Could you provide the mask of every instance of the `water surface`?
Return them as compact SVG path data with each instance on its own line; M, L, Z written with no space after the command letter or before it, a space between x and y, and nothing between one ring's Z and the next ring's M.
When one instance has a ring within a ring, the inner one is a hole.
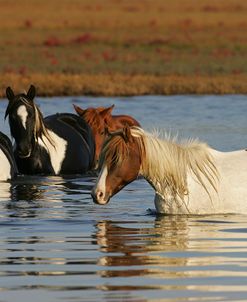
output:
M117 301L137 302L152 301L247 301L247 220L245 215L192 216L151 216L146 209L153 208L154 191L144 180L138 180L128 186L105 206L94 205L89 194L96 178L89 175L64 178L59 177L21 176L11 183L0 183L0 302L53 301ZM72 103L84 107L116 104L115 114L131 114L138 119L145 129L163 129L181 137L197 137L208 142L214 148L225 151L247 147L247 96L175 96L167 97L152 96L148 97L122 98L36 98L44 115L60 112L73 112ZM0 104L0 126L2 131L9 134L8 122L3 120L7 103L4 99Z

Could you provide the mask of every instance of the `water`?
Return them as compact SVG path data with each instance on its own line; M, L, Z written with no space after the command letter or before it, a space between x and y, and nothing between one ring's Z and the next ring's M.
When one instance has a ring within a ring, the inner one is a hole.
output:
M52 301L107 301L111 302L182 301L247 301L247 220L245 215L192 216L156 216L148 214L147 209L153 207L154 190L143 180L135 181L114 197L108 205L100 206L93 204L89 193L95 181L94 177L89 175L82 177L20 177L11 183L0 183L0 302ZM84 107L116 104L115 113L131 114L140 121L145 129L165 129L175 135L182 137L198 137L217 149L225 151L247 147L247 121L246 116L247 96L189 96L151 97L130 98L54 98L50 99L38 98L37 101L45 115L57 112L73 112L72 103ZM8 123L2 120L7 103L4 99L0 104L0 127L3 132L9 133Z

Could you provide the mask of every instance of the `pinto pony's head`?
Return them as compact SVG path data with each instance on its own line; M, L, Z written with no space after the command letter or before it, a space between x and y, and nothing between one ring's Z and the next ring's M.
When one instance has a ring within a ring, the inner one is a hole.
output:
M9 122L11 135L15 139L17 155L22 158L26 158L30 157L32 150L37 139L40 134L46 132L43 122L42 115L40 111L34 102L36 91L35 87L31 85L27 93L15 94L9 86L6 90L6 95L9 102L5 114L5 119L9 116Z
M143 146L142 141L139 137L135 137L134 134L135 129L140 129L133 127L125 126L123 129L109 134L108 138L105 142L103 146L99 161L100 173L96 183L92 191L92 196L95 203L105 205L110 199L114 195L127 185L138 177L141 166L143 151Z

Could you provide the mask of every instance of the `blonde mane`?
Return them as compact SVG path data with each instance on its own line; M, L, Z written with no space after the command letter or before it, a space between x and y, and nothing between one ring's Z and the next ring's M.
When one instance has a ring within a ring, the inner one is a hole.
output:
M113 134L108 137L104 143L101 152L99 160L99 167L103 167L102 166L105 161L109 164L115 166L116 166L120 165L124 158L128 157L129 149L127 144L124 140L123 137L117 134L115 135Z
M53 147L55 147L55 144L49 134L45 125L44 126L43 118L42 114L39 109L36 105L34 105L35 115L35 130L34 130L36 141L37 141L39 137L41 138L44 143L45 143L43 139L42 138L42 134L50 142Z
M214 190L217 191L218 172L213 159L209 152L208 145L197 140L189 140L179 143L174 139L169 138L165 139L158 138L157 135L151 134L138 127L130 127L131 138L135 143L135 147L139 149L141 160L140 174L150 180L153 180L159 184L161 191L165 192L168 187L170 191L174 196L178 195L182 200L188 193L187 175L189 170L203 187L210 197L206 182L208 182ZM100 159L101 165L105 159L109 164L119 165L129 152L128 144L121 135L115 134L105 142Z

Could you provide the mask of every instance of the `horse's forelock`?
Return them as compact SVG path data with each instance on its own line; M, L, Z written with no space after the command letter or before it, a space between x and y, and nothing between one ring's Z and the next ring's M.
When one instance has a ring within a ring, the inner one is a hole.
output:
M136 127L131 127L131 139L127 142L122 135L121 130L112 133L106 140L103 146L101 153L99 161L101 168L104 162L108 165L112 165L116 166L120 165L125 158L129 155L130 148L134 146L134 148L138 148L141 157L145 157L145 149L144 142L142 138L143 129Z
M94 109L92 107L90 110L90 108L86 110L85 110L82 116L87 123L92 127L97 129L98 130L100 128L101 120L99 113Z
M11 114L14 108L16 108L17 101L18 102L19 102L29 107L32 107L32 103L31 105L30 100L28 100L26 95L23 93L21 94L20 94L16 96L15 96L13 100L9 101L5 114L5 119Z
M107 165L112 165L116 166L119 165L128 154L129 151L128 146L121 135L112 135L114 136L109 136L107 140L105 142L102 149L99 161L101 168L103 164L104 161Z

